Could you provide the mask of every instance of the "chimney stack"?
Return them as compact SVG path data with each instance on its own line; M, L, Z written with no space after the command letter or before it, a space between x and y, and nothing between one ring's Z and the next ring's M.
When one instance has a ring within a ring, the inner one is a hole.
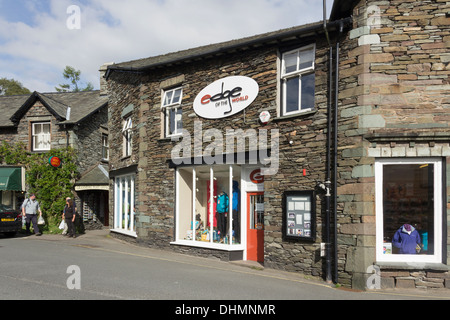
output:
M113 62L109 62L102 65L99 70L100 72L100 95L103 96L108 94L107 86L107 82L105 78L108 66L115 64Z

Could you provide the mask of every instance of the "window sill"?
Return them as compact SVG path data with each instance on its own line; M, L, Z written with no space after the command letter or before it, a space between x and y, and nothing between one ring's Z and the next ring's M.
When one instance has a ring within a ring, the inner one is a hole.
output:
M110 229L110 231L115 233L124 235L132 237L137 238L137 233L132 231L129 231L121 229Z
M316 114L319 111L316 109L308 111L302 112L301 112L293 114L282 116L274 118L273 121L278 121L289 120L295 118L312 115Z
M375 266L379 266L381 269L390 270L415 270L420 269L444 271L448 271L450 270L450 266L446 265L442 263L412 262L376 262Z
M199 248L212 249L226 251L241 251L245 250L244 245L240 244L235 245L223 244L206 242L198 241L183 240L179 240L177 241L169 243L172 245L183 246L185 246Z
M161 138L157 140L157 141L161 143L168 142L179 142L179 140L183 138L183 136L181 133L180 135L176 135L168 137Z
M47 149L49 150L31 150L30 153L35 154L44 154L51 151L51 149Z

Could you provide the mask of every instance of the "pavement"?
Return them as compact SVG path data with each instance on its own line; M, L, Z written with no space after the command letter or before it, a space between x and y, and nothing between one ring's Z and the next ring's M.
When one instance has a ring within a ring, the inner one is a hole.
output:
M38 237L33 235L29 236L36 240L49 241L62 241L74 246L107 252L111 252L126 255L156 259L162 261L169 261L183 264L207 267L218 270L229 270L243 273L254 274L256 273L264 277L287 280L315 286L332 288L343 292L367 293L377 295L377 294L400 297L410 297L413 299L429 299L450 300L450 289L388 289L361 291L343 287L337 288L334 284L330 284L318 278L307 276L302 274L266 268L261 263L250 261L239 261L225 262L215 258L204 258L175 252L168 250L164 250L146 247L112 237L109 229L88 231L87 232L74 238L69 238L59 234L44 234Z

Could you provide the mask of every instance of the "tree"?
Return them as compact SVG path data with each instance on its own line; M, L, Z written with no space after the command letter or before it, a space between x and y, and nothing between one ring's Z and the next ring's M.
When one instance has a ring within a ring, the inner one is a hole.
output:
M80 80L81 71L74 68L70 66L66 66L63 72L63 75L64 79L68 80L71 82L67 84L60 84L59 87L60 88L56 87L54 88L59 92L71 92L90 91L94 89L94 88L91 82L87 83L86 87L82 88L81 89L79 84Z
M66 197L71 197L75 181L80 176L76 164L76 150L70 147L59 149L53 149L45 153L30 154L27 150L26 144L21 143L11 144L3 140L0 144L0 165L21 166L26 168L26 178L27 190L31 193L36 193L38 199L45 219L48 221L43 230L52 229L56 229L60 222L62 210L64 209ZM49 165L49 157L56 156L62 160L62 167L56 168Z
M24 87L23 86L19 81L13 79L1 78L0 79L0 96L9 96L14 95L31 94L30 90Z

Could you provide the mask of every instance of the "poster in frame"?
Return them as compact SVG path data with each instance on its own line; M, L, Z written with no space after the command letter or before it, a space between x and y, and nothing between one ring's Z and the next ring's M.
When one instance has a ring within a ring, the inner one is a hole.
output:
M285 240L309 241L314 242L316 238L316 216L315 193L312 189L307 191L288 191L284 192L283 201L283 236Z

